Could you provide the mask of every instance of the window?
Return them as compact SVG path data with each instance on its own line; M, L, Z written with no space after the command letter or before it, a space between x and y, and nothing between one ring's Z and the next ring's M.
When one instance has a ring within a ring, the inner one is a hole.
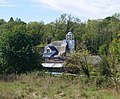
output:
M47 53L50 53L50 49L47 49Z
M71 34L70 36L69 34L67 37L67 40L71 40L72 38Z

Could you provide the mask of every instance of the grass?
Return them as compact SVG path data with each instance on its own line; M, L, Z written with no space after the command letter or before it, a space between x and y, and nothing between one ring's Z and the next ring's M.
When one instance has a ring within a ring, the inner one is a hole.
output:
M93 82L89 81L87 81L87 78L85 78L77 76L70 76L66 75L56 76L48 74L46 74L38 72L36 72L31 73L26 75L26 74L12 76L10 80L10 77L6 77L6 79L1 79L0 84L0 99L120 99L120 95L113 89L115 88L103 88L105 87L100 88L96 87L93 80Z

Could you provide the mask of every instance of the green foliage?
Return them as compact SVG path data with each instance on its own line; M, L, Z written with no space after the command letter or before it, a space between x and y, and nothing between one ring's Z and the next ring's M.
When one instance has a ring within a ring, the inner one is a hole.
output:
M119 75L120 77L119 73L120 67L119 68L120 64L120 44L119 31L116 37L116 39L115 37L109 47L108 53L110 53L106 56L102 57L102 60L99 68L98 71L100 73L99 76L106 76L104 77L108 79L105 80L112 80L112 81L114 84L116 90L118 93L119 85Z
M68 71L70 68L73 73L78 73L76 72L81 73L82 72L86 75L88 76L86 77L90 77L89 64L87 59L89 55L88 51L84 51L80 52L76 52L72 55L68 55L65 61L66 63L66 67L68 67ZM72 71L77 70L74 72Z
M0 25L4 24L5 22L5 20L4 19L0 19Z
M104 44L100 46L99 49L99 54L102 55L107 55L108 53L108 46L105 44Z
M120 33L119 31L116 37L117 38L114 38L109 48L109 55L114 58L115 63L116 65L120 65Z
M44 28L44 23L43 22L37 23L39 22L31 22L29 23L28 23L26 27L27 31L27 33L31 36L32 40L32 43L34 46L39 45L39 44L44 42L45 41L44 38L44 30L43 32Z
M17 32L15 33L6 33L1 36L1 44L0 48L2 63L1 68L3 73L20 73L28 71L31 71L39 67L39 58L38 54L35 50L33 46L32 47L31 39L27 34L19 32L17 34Z
M99 76L103 76L107 78L107 77L111 77L112 76L112 72L108 61L107 58L107 56L102 56L102 58L101 56L102 60L99 65L98 71L96 72L99 72Z
M61 40L65 39L65 37L70 28L73 28L73 33L75 34L76 44L77 51L81 49L85 46L87 51L91 54L98 54L102 56L106 54L106 58L103 58L104 61L100 64L100 71L96 73L97 70L95 68L88 66L90 64L85 61L86 57L89 53L86 56L85 52L75 53L77 55L70 56L71 58L67 60L70 60L66 62L70 64L67 64L70 69L71 72L77 72L82 70L82 72L87 72L89 71L85 71L90 67L90 74L97 75L107 75L109 70L109 69L106 68L110 68L111 72L115 69L111 70L111 67L119 67L120 63L120 42L119 38L120 30L120 15L119 13L117 14L112 15L114 16L109 16L103 19L91 20L86 21L88 22L81 22L81 20L71 15L63 14L57 19L53 22L46 24L43 23L45 22L32 22L26 23L22 21L16 21L11 17L9 21L5 23L4 19L0 19L0 37L2 34L2 39L1 37L0 42L1 46L5 46L4 49L12 51L14 51L14 49L16 54L12 54L11 56L12 58L12 55L16 56L19 52L24 53L22 52L23 50L25 54L25 49L27 49L26 51L30 51L31 48L35 49L31 46L40 46L44 47L46 44L46 38L49 37L53 40L51 41L57 40ZM17 35L21 35L22 42L26 44L27 43L32 44L27 48L26 45L22 45L19 40L16 39L21 36L15 36ZM2 61L6 59L2 58L0 58L0 65L4 63L5 64L7 63ZM14 41L16 40L16 43L15 42L10 45L10 43ZM16 47L7 47L14 45L14 43ZM2 55L4 54L0 52L0 56ZM1 47L0 50L2 50L3 47ZM4 51L8 53L10 51ZM23 46L25 46L26 47L24 49ZM16 51L19 50L22 49L21 51ZM25 35L22 34L26 33L25 34ZM13 63L16 64L16 63L17 62Z
M19 25L23 25L23 28L19 30L19 29L17 30L21 31L25 30L27 34L28 34L31 36L32 40L32 44L35 46L46 43L46 38L49 37L53 40L51 41L57 40L61 40L65 39L65 37L70 28L73 28L73 33L74 31L77 46L76 47L77 50L81 48L82 47L81 44L85 44L83 45L87 47L87 50L93 54L108 54L109 47L112 42L112 41L120 30L120 23L119 12L117 15L117 13L112 16L109 16L104 19L90 20L89 20L86 22L81 22L81 20L71 15L63 14L57 19L53 22L46 24L43 23L45 22L29 22L27 25L25 22L21 21L13 21L15 20L11 17L9 21L7 22L5 22L2 18L0 21L0 35L5 32L14 32Z
M7 81L6 80L2 80L0 83L0 98L5 99L7 99L12 98L12 99L16 98L25 99L42 99L46 98L53 99L57 99L61 98L66 99L103 99L118 99L120 98L120 94L117 94L113 88L114 87L110 87L102 86L102 85L106 84L102 81L105 81L105 78L101 77L100 79L100 77L96 80L100 80L97 83L101 82L101 86L96 86L94 77L89 79L85 77L75 76L72 77L71 75L64 74L64 76L62 75L56 76L43 73L39 72L33 72L27 75L25 74L17 75L9 75L6 77ZM103 88L100 88L101 87Z
M10 17L10 18L9 22L13 22L14 21L13 17Z
M3 94L3 97L8 98L11 94L12 98L33 98L33 96L40 98L50 98L46 96L50 96L52 98L64 98L68 99L73 98L77 99L82 98L106 98L111 97L111 93L113 96L113 90L105 97L104 96L106 89L101 91L103 88L113 88L113 85L118 93L120 89L120 85L119 81L120 73L119 74L120 68L120 14L114 14L113 16L109 16L103 19L91 20L86 21L88 22L82 22L77 18L67 14L63 14L53 22L46 24L43 22L34 22L26 23L22 21L16 21L11 17L9 21L5 23L4 19L0 19L0 73L21 73L34 70L39 68L41 59L35 49L39 47L44 47L46 44L46 38L51 37L52 41L57 40L61 40L65 39L65 37L70 28L72 28L75 35L76 43L78 52L76 52L72 55L67 55L65 60L66 64L65 70L70 73L83 74L81 75L69 76L69 74L55 77L44 73L42 74L35 74L26 76L22 75L24 78L20 77L20 83L17 82L14 84L6 86L4 82L0 89L0 98ZM92 65L88 62L93 60L88 58L93 54L99 54L101 57L101 62L98 67L98 65ZM9 79L4 75L3 77L6 82L12 79L11 74ZM9 94L4 95L4 93L11 93ZM18 84L16 88L16 83ZM97 89L102 88L101 90ZM1 74L0 77L1 79Z

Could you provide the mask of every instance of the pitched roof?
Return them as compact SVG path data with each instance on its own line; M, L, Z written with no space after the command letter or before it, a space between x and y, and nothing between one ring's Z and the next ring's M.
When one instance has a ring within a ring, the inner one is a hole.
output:
M64 39L64 41L56 41L52 42L47 46L53 46L57 49L60 54L62 54L66 52L67 43Z
M53 46L47 46L53 51L59 51Z
M44 54L43 52L43 57L55 57L53 56L58 55L59 52L58 51L54 46L46 46L45 49L46 51L48 47L49 48L53 51L49 53L47 53L47 50Z
M58 51L54 46L47 46L53 51L55 52L50 56L53 57L54 55L58 55L59 52Z

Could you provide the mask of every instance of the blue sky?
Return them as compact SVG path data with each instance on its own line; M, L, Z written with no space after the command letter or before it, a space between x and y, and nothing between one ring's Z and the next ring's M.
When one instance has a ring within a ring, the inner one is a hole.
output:
M113 15L115 13L119 13L120 11L120 0L0 0L0 19L2 18L8 21L10 17L16 18L20 18L24 21L26 22L35 21L43 21L46 23L48 23L55 20L55 19L60 17L61 14L65 13L70 14L79 18L82 20L92 19L105 18L105 17Z

